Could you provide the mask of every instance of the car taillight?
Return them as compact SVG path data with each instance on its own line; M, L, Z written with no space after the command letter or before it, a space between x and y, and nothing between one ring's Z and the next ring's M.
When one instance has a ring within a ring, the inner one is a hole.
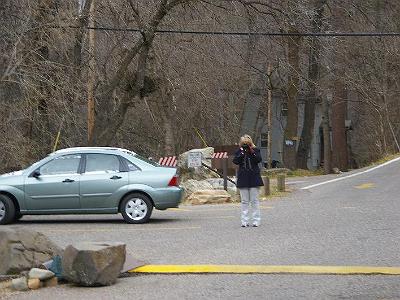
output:
M168 186L179 186L179 178L176 174L175 176L173 176L168 184Z

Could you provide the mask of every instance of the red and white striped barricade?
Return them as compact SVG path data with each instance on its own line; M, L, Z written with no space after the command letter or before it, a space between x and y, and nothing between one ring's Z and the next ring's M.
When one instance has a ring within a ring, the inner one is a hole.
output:
M222 169L222 176L224 180L224 189L227 190L227 184L228 176L227 178L228 159L228 153L226 152L216 152L212 154L212 158L214 161L218 160L220 161L216 164L219 165Z
M160 158L158 163L163 166L172 167L176 167L177 163L177 159L176 156L169 156L165 157L162 157Z
M217 159L228 158L228 156L227 152L216 152L212 154L212 159Z

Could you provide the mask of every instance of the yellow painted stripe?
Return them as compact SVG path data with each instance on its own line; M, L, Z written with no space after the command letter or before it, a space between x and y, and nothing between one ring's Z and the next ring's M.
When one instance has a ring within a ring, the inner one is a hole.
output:
M400 275L400 267L378 267L356 266L286 266L248 265L145 265L128 271L131 273L182 273L218 273L241 274L310 274L327 274L338 275L361 274L369 275L374 274L396 275Z
M360 189L365 189L374 188L375 186L375 184L373 183L366 183L356 186L355 187L355 188Z

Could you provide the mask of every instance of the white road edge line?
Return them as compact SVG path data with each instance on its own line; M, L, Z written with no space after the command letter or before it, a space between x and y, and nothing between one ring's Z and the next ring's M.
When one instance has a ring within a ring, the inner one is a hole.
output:
M307 190L312 188L330 183L340 181L349 178L364 174L372 171L390 164L392 163L400 160L400 157L391 160L377 166L371 168L361 172L356 173L346 176L337 178L319 183L308 186L301 188L301 190Z

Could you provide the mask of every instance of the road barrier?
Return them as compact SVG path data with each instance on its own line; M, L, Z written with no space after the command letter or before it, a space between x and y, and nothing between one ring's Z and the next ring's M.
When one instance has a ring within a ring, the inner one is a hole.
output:
M158 163L163 166L174 167L176 167L177 163L177 159L176 156L169 156L165 157L162 157L160 158Z
M217 159L228 158L228 156L227 152L217 152L213 153L211 158L213 159Z

